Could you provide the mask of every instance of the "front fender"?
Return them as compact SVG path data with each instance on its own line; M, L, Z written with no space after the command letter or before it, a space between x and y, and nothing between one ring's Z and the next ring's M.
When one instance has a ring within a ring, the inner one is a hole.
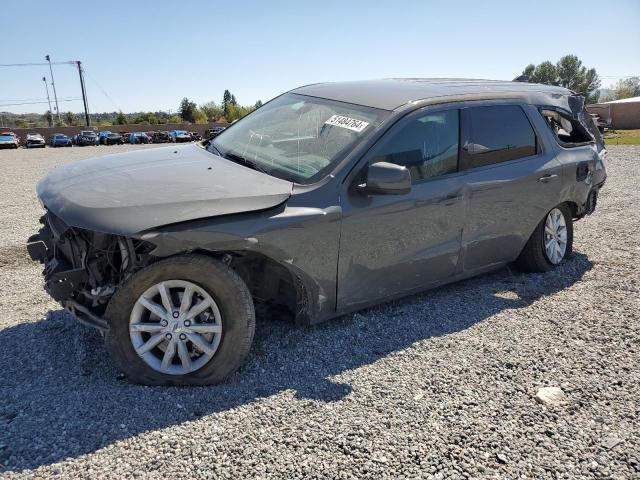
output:
M334 316L336 308L336 283L341 211L341 207L314 208L282 206L265 212L230 215L172 225L143 233L138 237L156 246L150 254L157 257L165 257L191 251L202 251L215 254L229 252L258 254L279 264L290 272L298 292L298 316L306 316L302 323L314 323Z

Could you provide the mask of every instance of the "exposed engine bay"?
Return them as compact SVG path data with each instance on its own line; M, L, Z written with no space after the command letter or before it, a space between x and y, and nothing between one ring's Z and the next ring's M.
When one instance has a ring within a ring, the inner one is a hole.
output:
M57 301L73 313L82 321L103 330L107 328L106 323L101 317L109 300L118 286L135 272L152 262L153 258L149 253L154 246L146 242L121 236L96 232L69 226L48 210L40 219L42 226L39 232L28 239L27 249L32 259L40 261L44 266L45 290Z

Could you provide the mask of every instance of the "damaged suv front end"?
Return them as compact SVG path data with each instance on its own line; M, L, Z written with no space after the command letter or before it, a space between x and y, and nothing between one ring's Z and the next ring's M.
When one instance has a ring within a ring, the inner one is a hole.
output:
M104 315L107 304L114 293L132 274L168 254L154 255L157 245L141 238L157 227L199 219L261 210L280 204L291 195L291 182L270 177L212 155L197 145L117 154L67 165L56 169L40 181L37 187L38 196L46 211L40 220L42 226L39 232L28 239L27 249L32 259L40 261L44 266L45 288L50 295L84 322L104 330L108 328ZM254 192L246 192L245 184L254 185ZM183 252L190 249L182 245Z
M148 264L151 258L148 254L154 246L140 240L71 227L49 210L39 219L42 226L39 232L28 239L27 249L31 258L43 264L44 287L51 297L76 316L81 322L99 329L104 332L109 328L103 317L108 302L118 286L124 282L132 273Z

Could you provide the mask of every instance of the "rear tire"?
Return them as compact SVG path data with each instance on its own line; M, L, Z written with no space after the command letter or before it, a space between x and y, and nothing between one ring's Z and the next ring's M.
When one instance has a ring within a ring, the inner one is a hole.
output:
M573 232L572 213L567 204L560 204L547 213L534 230L520 255L516 261L517 266L522 270L526 272L546 272L554 268L572 255ZM556 216L559 212L564 220L565 234L559 234L565 239L566 243L561 246L565 249L555 257L547 253L545 246L547 240L550 234L546 232L545 228L550 217Z
M115 292L104 315L110 327L106 334L106 347L116 367L123 371L131 382L148 385L209 385L223 382L242 365L250 349L255 329L255 313L252 298L244 282L234 271L219 261L202 255L185 255L166 259L153 264L135 274ZM190 285L196 289L192 307L209 298L213 304L213 308L191 317L191 323L186 320L189 307L182 309L182 299ZM140 298L152 299L167 311L165 299L171 304L172 313L166 315L167 322L147 311L141 304ZM219 326L218 333L200 335L200 342L204 339L206 348L200 348L191 339L197 331L196 326ZM140 325L140 311L147 313L144 326L152 325L153 333L142 330L144 339L132 325ZM159 332L163 338L156 346L145 352L141 342L146 342ZM160 285L166 285L167 296L153 297L148 292ZM171 362L161 363L170 348L174 352ZM182 356L187 350L190 356L185 363Z

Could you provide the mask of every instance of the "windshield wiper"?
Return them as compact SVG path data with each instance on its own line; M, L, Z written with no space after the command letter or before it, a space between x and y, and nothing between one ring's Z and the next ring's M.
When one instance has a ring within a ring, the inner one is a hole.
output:
M222 153L215 147L212 140L209 140L209 144L207 145L207 149L211 152L209 153L213 153L221 157L223 157Z
M256 162L248 159L240 155L230 152L226 152L222 157L238 163L242 164L259 172L269 174L268 170L266 169Z

